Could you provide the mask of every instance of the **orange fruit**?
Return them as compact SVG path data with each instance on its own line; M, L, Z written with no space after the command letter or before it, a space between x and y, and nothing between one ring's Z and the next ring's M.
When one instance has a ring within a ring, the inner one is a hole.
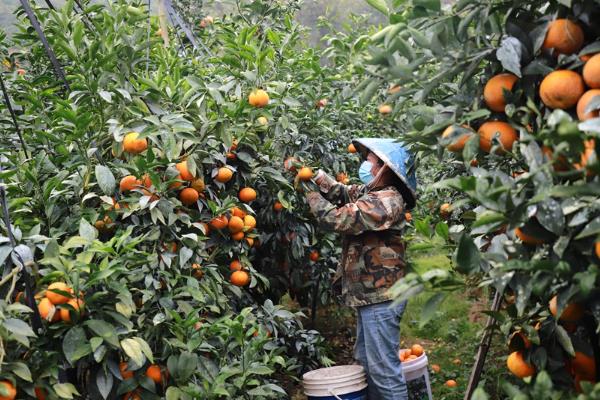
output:
M231 234L231 238L235 241L241 241L245 236L243 231L238 231L240 232L233 233Z
M268 123L268 119L266 117L262 116L260 117L258 117L257 120L258 124L262 126L266 126Z
M273 209L277 212L279 212L283 210L283 208L284 208L282 203L278 201L276 201L273 206Z
M254 89L250 94L248 98L249 105L260 108L267 106L269 102L269 96L266 91L265 91L261 89Z
M418 357L424 354L424 350L422 346L418 344L414 344L411 348L411 354L412 354Z
M434 373L439 373L441 371L441 367L437 364L433 364L432 363L431 368Z
M566 110L575 106L585 91L585 87L583 79L578 73L570 70L557 70L547 75L543 80L539 89L540 96L544 104L551 109L561 109Z
M499 112L505 112L506 102L504 96L504 90L511 91L518 78L514 75L509 73L504 73L492 77L486 84L484 90L484 100L486 104L492 111Z
M480 137L480 148L487 153L491 152L492 144L492 139L497 136L504 150L500 149L497 150L496 154L502 154L506 150L511 151L514 143L518 138L516 130L508 123L499 121L489 121L480 126L478 133Z
M382 115L386 115L390 114L393 110L392 107L388 104L381 104L378 108L379 113Z
M139 135L137 132L131 132L126 134L123 140L123 148L125 152L132 154L137 154L141 153L147 149L148 145L146 138L138 139Z
M445 203L440 206L440 213L441 217L445 219L449 217L451 213L451 206L449 203Z
M169 186L169 189L173 190L178 189L184 184L180 181L183 181L183 179L181 175L178 175L174 180Z
M325 98L324 98L317 101L316 106L317 108L321 108L325 107L328 103L328 100Z
M560 321L571 322L576 322L582 318L584 314L584 310L582 306L577 303L568 303L564 309L562 313L558 318ZM554 296L549 303L549 309L551 313L554 317L557 317L558 306L557 301L557 296Z
M204 191L205 189L205 184L203 179L201 178L197 178L199 179L194 179L191 184L191 187L200 193Z
M35 387L34 389L34 393L36 397L37 400L45 400L46 398L46 393L44 389L40 387Z
M347 184L349 183L349 179L346 173L342 172L341 172L336 175L336 181L341 183L343 184Z
M349 144L347 149L349 153L352 153L353 154L357 152L357 150L353 143Z
M457 359L455 359L451 362L455 365L461 365L462 363L461 359L455 358Z
M205 222L199 222L200 225L202 225L202 229L204 234L207 235L210 233L210 225Z
M317 262L319 260L320 256L319 252L316 250L314 250L310 252L309 259L314 262Z
M253 247L255 243L255 241L254 239L250 237L246 237L246 242L248 243L249 247ZM258 240L257 239L256 242L257 248L259 244Z
M550 147L546 146L542 146L542 151L544 155L549 159L547 160L553 161L553 166L555 171L561 172L562 171L566 171L570 169L570 167L566 158L564 155L559 155L555 161L554 158L554 152Z
M600 241L599 241L595 243L595 253L596 257L600 259Z
M10 381L4 380L5 381L0 381L0 385L3 386L4 390L7 394L8 395L0 396L0 400L14 400L16 397L17 392L15 387Z
M412 214L410 212L406 212L405 215L405 219L407 222L411 222L412 220Z
M220 167L222 168L219 168L216 176L215 179L218 182L225 183L231 180L233 176L233 172L230 168L224 167Z
M134 374L134 372L127 369L128 365L127 362L121 362L119 365L119 369L122 377L123 377L124 380L128 379L133 378Z
M247 213L238 207L233 207L231 210L231 214L234 216L236 216L243 219L247 214Z
M197 263L193 263L195 264L192 264L193 275L198 279L200 279L203 277L204 273L201 269L201 265Z
M590 380L594 380L596 376L596 366L595 359L582 352L576 351L573 359L571 363L573 372L577 375L583 378L587 378Z
M123 396L123 400L141 400L141 396L140 396L138 391L136 390L137 391L132 391L127 393Z
M228 224L229 231L232 233L237 233L242 231L244 227L244 222L242 218L236 216L232 216L229 221Z
M402 363L403 362L408 360L408 359L411 355L411 350L409 349L402 349L400 352L399 357Z
M244 228L247 230L252 230L255 228L257 223L255 218L251 215L246 215L243 220L244 224Z
M83 309L85 305L84 301L81 299L71 299L66 303L74 308L75 315L81 316L83 313ZM71 322L71 310L67 308L60 308L60 318L65 322Z
M57 305L67 303L71 298L70 296L66 296L58 292L63 292L71 294L74 292L66 283L62 282L56 282L49 285L46 293L46 297L52 304Z
M468 132L465 132L459 135L452 142L446 146L447 150L458 153L462 151L468 139L475 133L472 131ZM456 125L451 125L446 128L442 134L442 138L450 137L455 131L457 127ZM466 129L470 129L470 127L466 125L461 126Z
M410 361L415 360L419 357L413 354L412 354L408 357L407 361Z
M126 176L121 179L119 187L121 192L125 192L130 191L140 186L142 184L141 183L136 177L132 175L127 175L129 176Z
M549 25L543 45L543 49L554 49L554 54L572 54L577 52L582 48L585 39L583 30L578 24L567 19L557 19Z
M199 194L195 189L191 188L185 188L180 192L179 197L179 198L183 204L189 206L195 204L199 199Z
M243 267L240 261L238 260L232 260L230 264L230 271L234 272L235 271L239 271L243 270Z
M591 88L596 89L600 89L600 53L593 56L588 60L583 69L583 77L586 84Z
M226 154L226 158L230 160L235 160L237 159L237 155L235 153L231 152L227 152Z
M192 181L195 179L194 175L190 172L187 165L187 161L183 161L176 164L176 169L179 171L181 179L187 181Z
M157 384L162 384L163 380L163 376L160 365L152 364L147 369L145 375Z
M507 359L507 366L511 373L520 378L528 377L534 375L536 371L535 367L525 361L522 353L517 351L510 354Z
M304 167L300 169L297 175L298 179L302 181L308 181L312 179L313 175L312 169L308 167Z
M44 298L39 301L38 307L38 311L41 318L47 321L54 322L60 320L60 315L55 306L48 298Z
M288 157L284 162L284 168L289 171L294 172L296 171L296 167L295 164L299 162L298 161L295 157Z
M531 246L544 244L545 242L543 239L537 238L535 236L527 234L520 228L516 228L515 230L515 234L524 244L533 245Z
M230 280L233 285L242 287L248 285L250 282L250 277L248 273L246 271L240 270L241 271L236 271L231 274Z
M450 388L454 388L457 387L457 382L454 380L450 379L445 382L445 386Z
M590 158L594 156L595 152L595 139L584 140L585 151L581 155L580 162L572 165L578 170L586 168L590 161ZM588 175L592 175L589 172Z
M392 84L388 89L388 94L393 94L397 93L401 90L401 86L397 84Z
M582 97L579 100L577 104L577 115L580 121L584 121L589 119L596 118L600 116L600 112L597 108L597 110L586 113L585 110L592 99L596 96L600 96L600 89L593 89L584 93Z
M257 199L257 194L254 189L249 187L245 187L240 190L239 194L239 198L241 202L248 203L253 201Z
M210 221L210 226L215 229L219 229L217 230L223 229L228 226L228 222L229 222L226 216L225 215L221 215L214 218Z

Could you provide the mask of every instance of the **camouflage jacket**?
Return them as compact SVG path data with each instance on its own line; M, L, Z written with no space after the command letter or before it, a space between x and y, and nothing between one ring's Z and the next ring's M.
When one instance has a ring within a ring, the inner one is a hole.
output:
M362 306L391 300L386 291L398 280L404 276L405 264L404 256L405 248L401 233L405 225L405 210L404 201L399 191L392 186L370 191L365 185L343 185L328 175L320 173L322 178L319 184L319 192L311 192L307 194L309 206L323 228L343 234L343 248L340 269L342 280L342 295L346 304L350 306Z

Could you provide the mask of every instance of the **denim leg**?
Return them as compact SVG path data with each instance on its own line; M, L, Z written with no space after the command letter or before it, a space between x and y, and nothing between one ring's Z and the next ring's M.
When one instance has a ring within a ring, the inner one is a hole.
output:
M400 339L400 320L405 308L406 302L390 308L391 302L386 302L361 308L361 315L369 378L369 384L374 386L378 393L374 399L383 400L408 400L407 388L398 354ZM369 394L372 397L370 389Z
M369 399L376 399L378 398L374 382L371 379L369 372L369 368L367 360L363 322L363 319L361 315L361 308L357 308L357 330L356 339L354 347L354 357L357 362L363 367L367 376L367 380L369 391Z

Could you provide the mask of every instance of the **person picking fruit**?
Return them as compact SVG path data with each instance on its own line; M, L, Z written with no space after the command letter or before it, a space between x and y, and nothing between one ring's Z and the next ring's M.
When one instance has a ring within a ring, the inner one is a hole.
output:
M346 304L357 309L357 336L354 353L355 358L366 370L369 386L369 398L385 400L408 399L407 388L398 353L400 342L399 325L407 302L394 304L387 290L405 274L405 245L401 234L406 224L405 213L414 207L416 202L416 181L413 158L403 145L393 139L366 138L354 140L353 144L364 160L359 169L359 175L363 185L345 185L319 169L314 179L319 191L311 191L306 195L311 211L323 229L338 232L343 236L342 261L335 279L342 278L342 295Z

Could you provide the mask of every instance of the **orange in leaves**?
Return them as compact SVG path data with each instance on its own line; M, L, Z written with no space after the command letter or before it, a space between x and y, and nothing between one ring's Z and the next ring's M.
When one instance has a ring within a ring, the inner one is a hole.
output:
M47 321L54 322L60 320L60 315L55 306L48 298L44 298L39 301L38 307L38 311L41 318Z
M248 203L253 201L257 199L257 194L256 192L253 188L245 187L240 190L239 194L239 198L241 202Z
M508 123L499 121L489 121L480 126L478 133L480 137L480 148L484 151L488 153L491 151L492 145L492 139L496 136L501 144L503 149L498 149L496 154L502 154L506 150L511 151L514 143L518 138L516 130Z
M199 178L198 179L194 179L191 184L191 187L200 193L204 191L205 189L205 184L203 179Z
M214 218L210 221L210 225L212 228L219 229L217 230L223 229L228 226L228 222L229 222L226 216L225 215L221 215Z
M157 384L162 384L163 380L163 376L160 365L152 364L147 369L145 375Z
M507 359L507 366L511 373L520 378L528 377L534 375L536 371L535 367L525 361L521 352L517 351L510 354Z
M229 168L225 167L220 167L222 168L219 168L216 176L215 179L217 182L224 183L228 182L232 179L233 175L233 171Z
M558 318L561 321L571 322L575 322L579 320L583 317L584 313L584 309L580 304L576 303L568 303ZM557 300L557 296L554 296L549 303L549 309L551 313L555 317L557 317L558 305Z
M462 363L461 359L455 358L457 359L455 359L451 362L456 365L461 365Z
M262 126L266 126L268 123L268 119L266 117L262 116L260 117L258 117L257 120L258 124Z
M511 91L518 78L514 75L509 73L504 73L492 77L486 84L484 90L484 101L491 110L497 112L505 112L506 102L504 96L504 90Z
M299 162L298 161L296 158L292 157L288 157L284 162L284 168L289 171L294 172L296 171L296 167L295 164Z
M434 373L439 373L441 371L441 367L437 364L433 364L432 363L431 368Z
M465 145L468 140L474 133L473 131L469 131L470 132L465 132L458 135L451 143L446 146L447 150L453 152L457 153L462 152ZM451 125L446 128L442 134L442 138L446 138L451 136L455 131L457 127L456 125ZM463 125L462 128L468 129L470 130L470 126Z
M137 390L136 391L132 391L127 393L123 396L123 400L141 400L141 396L139 394Z
M198 279L202 278L204 274L204 273L201 269L201 265L197 263L193 263L195 264L192 264L193 275Z
M312 169L308 167L304 167L300 169L297 175L299 180L304 181L309 181L311 178L312 180L313 174Z
M66 303L74 308L73 312L77 315L81 316L83 312L83 309L85 305L84 301L81 299L71 299ZM60 318L65 322L71 322L71 310L65 307L60 309Z
M70 294L74 292L66 283L62 282L56 282L49 285L46 293L46 297L52 304L57 305L67 303L71 298L70 296L59 293L60 292L64 292Z
M236 216L232 216L229 221L228 224L229 231L232 233L237 233L242 231L244 227L244 222L242 218Z
M234 272L235 271L240 271L244 268L239 260L232 260L230 264L230 271Z
M357 152L357 150L353 143L349 144L347 149L349 153L352 153L353 154Z
M140 186L142 184L141 183L136 177L132 175L127 175L129 176L126 176L121 179L119 187L121 192L125 192L130 191Z
M573 372L577 375L583 378L588 378L586 380L594 380L596 376L596 366L595 359L582 352L576 351L573 359L571 363Z
M230 280L233 285L241 287L244 286L248 285L250 282L250 277L248 273L246 271L240 270L241 271L236 271L231 274Z
M400 352L399 357L402 363L403 362L408 360L408 359L411 355L411 350L409 349L402 349Z
M315 262L319 260L320 256L319 252L316 250L314 250L310 253L309 257L311 261Z
M600 52L589 59L585 65L583 69L583 77L585 82L590 88L595 89L600 89Z
M238 207L233 207L231 211L231 213L232 215L240 218L244 218L247 214L247 213Z
M176 169L179 171L181 179L187 181L192 181L195 179L194 175L190 172L187 165L187 161L183 161L176 164Z
M450 379L445 382L445 386L450 388L454 388L457 387L457 382L454 380Z
M147 149L148 145L146 138L138 139L139 135L137 132L131 132L126 134L123 140L123 148L125 152L132 154L137 154L141 153Z
M15 387L10 381L4 380L5 381L0 381L0 386L3 386L4 390L7 394L4 396L0 395L0 400L14 400L16 397L17 392Z
M133 378L134 374L134 372L127 369L128 365L127 362L121 362L119 365L119 369L122 377L123 377L124 380L128 379Z
M516 228L515 230L515 234L523 243L534 246L535 245L540 245L544 243L545 243L545 241L541 239L535 237L531 235L527 234L520 228Z
M349 179L346 173L342 172L341 172L336 175L336 181L346 185L349 183Z
M451 213L451 206L449 203L445 203L440 206L440 213L441 217L445 219L449 217Z
M240 241L245 237L244 232L240 231L240 232L233 233L231 234L231 238L235 241Z
M405 215L405 219L407 222L411 222L412 220L412 214L410 212L406 212Z
M584 121L589 119L596 118L600 116L600 111L597 109L593 111L586 113L585 111L589 104L592 99L597 96L600 100L600 89L595 89L585 92L579 100L577 104L577 115L580 121Z
M282 203L278 201L276 201L273 206L273 209L277 212L279 212L283 210L283 208L284 208Z
M539 89L540 96L544 104L551 109L560 109L567 110L575 106L585 91L585 87L583 79L578 73L570 70L557 70L547 75L542 82Z
M180 192L179 197L180 199L183 204L189 206L194 204L198 201L199 197L199 194L195 189L191 188L185 188Z
M253 230L256 226L257 223L255 218L251 215L246 215L243 220L244 222L244 228L247 230Z
M40 387L35 387L34 389L34 393L36 397L37 400L46 400L46 393L44 389Z
M543 49L554 49L554 52L558 54L565 54L567 55L575 53L579 51L583 45L585 39L583 29L576 23L567 19L558 19L551 22L548 28L543 45Z
M391 113L393 109L392 108L389 104L381 104L378 108L379 113L383 115L387 115Z
M414 344L411 348L411 354L412 354L418 357L421 356L424 352L424 350L422 346L418 344Z
M265 91L261 89L254 89L250 94L248 98L248 100L249 104L255 107L261 108L266 106L269 102L269 96L266 91Z
M184 184L180 181L183 181L183 179L181 175L178 175L174 180L169 186L169 189L174 190L174 189L178 189Z
M600 241L599 241L595 243L595 253L596 257L600 259Z
M246 237L246 242L248 243L249 247L253 247L255 243L255 241L254 239L250 237ZM258 248L259 243L257 239L256 244Z

